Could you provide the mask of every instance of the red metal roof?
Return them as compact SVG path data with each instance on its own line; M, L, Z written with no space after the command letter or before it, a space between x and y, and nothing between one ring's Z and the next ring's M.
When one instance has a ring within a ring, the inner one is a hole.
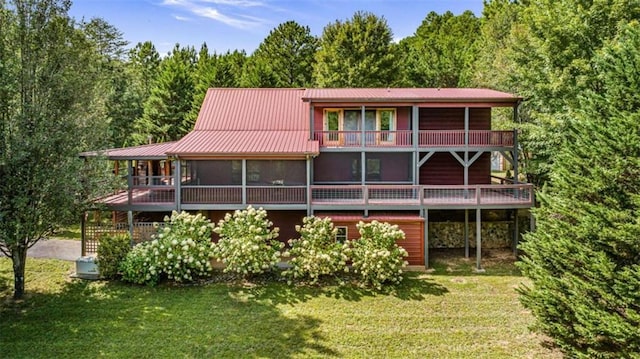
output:
M309 130L309 104L302 102L302 96L306 90L302 89L218 88L208 90L195 125L195 130L231 130L235 131L250 130Z
M338 101L343 102L347 101L358 102L414 102L418 103L423 102L503 102L514 103L522 99L521 98L509 93L502 92L489 89L471 88L341 88L339 89L307 89L303 96L303 100L315 102L334 102Z
M187 135L168 151L169 154L176 154L180 156L230 156L234 155L279 156L298 156L315 155L319 153L319 142L309 140L309 131L291 131L269 130L243 131L212 131L196 130Z
M217 88L208 90L193 131L179 141L167 153L181 156L221 156L242 155L271 156L297 156L316 155L320 152L318 142L310 140L309 104L301 100L305 89L247 89Z
M167 158L167 151L177 143L175 142L167 142L163 143L159 143L130 147L87 152L80 153L79 157L93 157L104 156L112 160L119 160L138 159L142 160L163 159Z

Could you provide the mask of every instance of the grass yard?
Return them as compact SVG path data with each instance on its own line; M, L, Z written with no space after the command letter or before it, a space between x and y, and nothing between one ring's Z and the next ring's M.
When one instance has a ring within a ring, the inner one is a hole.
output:
M559 358L560 354L544 347L544 339L529 332L532 317L519 303L514 290L523 279L509 260L488 256L485 274L472 274L473 261L442 258L432 273L415 272L407 273L403 284L391 292L382 294L350 286L310 287L291 287L283 283L213 283L201 286L160 286L155 288L132 286L116 282L71 280L67 277L73 270L74 262L28 259L27 299L19 304L11 301L12 272L9 260L0 257L0 357L5 358L80 358L91 357L154 358L306 358L310 357L333 358Z

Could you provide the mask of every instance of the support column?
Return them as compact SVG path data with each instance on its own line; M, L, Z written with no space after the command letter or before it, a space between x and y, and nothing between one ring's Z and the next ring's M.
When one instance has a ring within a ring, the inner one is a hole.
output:
M128 166L127 175L127 187L128 197L127 199L129 207L132 203L132 195L133 179L132 174L134 169L133 167L132 160L128 160L127 162Z
M476 212L476 271L479 272L484 272L484 269L482 269L481 264L481 209L477 207Z
M464 231L465 251L465 258L469 258L469 210L465 208L465 218Z
M86 221L87 213L83 211L81 218L81 256L86 256Z
M429 211L428 209L424 209L424 224L425 222L424 229L424 255L425 269L429 269Z
M361 151L361 185L363 186L365 185L366 173L366 153L363 151Z
M360 147L363 148L366 146L366 131L365 133L366 128L366 124L365 115L366 111L365 110L365 106L361 106L361 138Z
M311 177L312 165L312 160L311 156L307 156L306 163L306 186L307 186L306 190L307 196L306 200L307 206L307 216L311 216L313 212L311 208L312 202L311 180L312 176Z
M469 148L468 150L469 144L469 107L465 107L464 116L464 142L465 147L464 158L464 185L466 186L469 184L468 179L469 155Z
M131 210L127 211L128 224L130 237L130 246L133 247L134 245L134 230L133 215Z
M513 250L514 256L517 256L518 251L517 246L518 248L519 236L519 232L518 213L518 209L513 210L514 220L513 246Z
M519 182L519 153L518 149L519 145L518 140L518 133L517 129L514 129L514 141L513 158L514 180L514 184L518 184Z
M176 211L180 212L181 210L181 180L182 170L181 165L182 167L181 161L180 159L176 157L175 160L174 186L175 194L175 203Z
M246 159L242 159L242 166L241 164L242 170L242 178L241 191L242 203L245 207L246 206L247 200L247 194L246 196L247 188L247 168Z

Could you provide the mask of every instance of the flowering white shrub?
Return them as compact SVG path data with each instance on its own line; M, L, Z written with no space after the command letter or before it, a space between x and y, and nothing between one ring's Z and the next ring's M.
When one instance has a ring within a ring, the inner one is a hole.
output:
M311 283L316 283L319 278L324 275L331 275L341 271L348 271L346 264L347 258L348 243L343 243L336 242L335 238L337 231L330 218L320 218L311 216L303 218L303 227L296 226L296 231L300 234L300 238L288 240L291 250L283 252L283 257L291 257L289 262L291 268L283 272L283 276L293 279L306 278L310 279Z
M128 282L140 284L156 285L160 278L160 272L150 270L149 260L151 256L149 253L149 242L148 242L135 245L127 254L124 260L120 264L120 271L122 274L122 280Z
M227 213L214 229L214 232L220 235L220 239L214 248L214 256L225 264L224 272L234 272L245 276L264 273L276 266L280 259L280 251L284 245L276 240L279 230L278 226L272 229L273 223L267 219L267 211L261 208L257 209L250 206L244 210L236 210L233 215Z
M352 246L350 256L352 260L352 265L355 273L359 274L363 283L373 286L378 289L381 289L384 283L399 283L402 279L402 268L408 264L403 258L409 255L404 248L397 245L396 241L406 238L404 232L399 229L397 225L391 225L388 223L381 223L375 220L369 223L361 222L357 225L361 238L351 243Z
M211 238L213 226L207 218L200 214L192 215L186 212L179 213L174 211L170 217L165 217L165 224L161 228L156 224L158 231L151 242L146 242L134 247L135 253L131 254L131 259L127 258L133 268L141 267L137 271L131 270L131 276L123 276L123 280L139 283L155 284L162 275L177 282L189 281L210 275L212 269L210 260L213 255L213 245Z

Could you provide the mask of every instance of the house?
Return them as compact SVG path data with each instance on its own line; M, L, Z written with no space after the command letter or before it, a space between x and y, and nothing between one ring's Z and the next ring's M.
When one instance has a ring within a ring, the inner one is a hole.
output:
M108 150L101 153L116 164L113 172L126 178L126 190L98 200L114 213L111 228L129 230L134 234L150 221L157 221L172 210L203 211L215 223L227 212L252 206L266 208L274 225L280 227L281 240L296 237L295 226L307 215L330 216L338 227L340 238L358 238L355 223L376 219L398 224L408 236L401 244L408 251L410 264L429 266L430 215L447 218L448 213L464 213L464 248L469 255L469 216L475 214L475 233L477 266L480 270L482 211L506 210L514 214L514 242L518 235L518 211L532 207L534 202L532 185L518 182L518 133L514 130L492 130L492 110L506 107L515 116L521 98L507 93L486 89L377 88L361 89L245 89L217 88L208 90L193 131L175 142ZM491 152L500 152L513 165L515 181L493 184L491 173ZM89 251L92 237L105 228L86 231L85 249ZM80 156L95 156L98 152L86 152Z

